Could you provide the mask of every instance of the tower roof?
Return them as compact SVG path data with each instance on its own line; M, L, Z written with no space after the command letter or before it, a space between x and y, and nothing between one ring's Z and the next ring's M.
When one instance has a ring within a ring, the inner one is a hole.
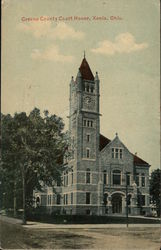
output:
M94 77L91 70L89 65L85 57L84 57L81 64L79 69L81 73L83 79L85 80L89 80L94 81Z

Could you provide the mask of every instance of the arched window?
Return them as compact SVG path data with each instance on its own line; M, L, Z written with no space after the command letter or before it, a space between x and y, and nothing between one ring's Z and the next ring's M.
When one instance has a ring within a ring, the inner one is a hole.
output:
M90 184L90 170L91 169L87 168L86 175L86 183L89 184Z
M119 170L114 170L113 173L113 185L121 185L121 171Z

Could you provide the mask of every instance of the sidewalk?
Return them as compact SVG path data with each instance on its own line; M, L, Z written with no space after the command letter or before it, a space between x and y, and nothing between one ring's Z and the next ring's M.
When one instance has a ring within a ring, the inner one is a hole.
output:
M27 225L23 225L22 224L22 220L9 217L0 215L0 221L2 221L13 224L16 224L22 225L22 227L24 228L39 229L99 229L118 228L125 228L128 226L125 224L54 224L38 222L31 221L27 221ZM141 227L146 228L146 227L153 228L161 228L161 224L129 224L128 227L133 228Z
M126 224L52 224L36 222L29 222L31 221L27 222L27 225L23 225L24 228L44 229L100 229L117 228L126 228L127 226ZM161 227L161 225L159 224L129 224L128 227L132 228L143 227L145 228L146 227L158 228Z

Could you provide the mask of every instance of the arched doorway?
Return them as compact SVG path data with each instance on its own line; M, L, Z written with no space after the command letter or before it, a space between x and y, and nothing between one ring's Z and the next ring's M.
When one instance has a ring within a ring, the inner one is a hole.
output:
M112 204L112 213L122 213L122 195L118 193L114 194L112 196L112 202L111 200Z

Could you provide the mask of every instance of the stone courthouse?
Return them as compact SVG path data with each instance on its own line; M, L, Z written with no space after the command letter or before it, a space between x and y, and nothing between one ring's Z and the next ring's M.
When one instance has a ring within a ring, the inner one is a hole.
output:
M100 83L98 73L94 76L85 57L84 57L80 66L79 70L75 79L72 77L70 84L70 98L69 129L69 147L64 157L64 171L62 177L62 183L55 186L55 193L51 187L44 187L44 192L35 192L36 204L46 207L49 212L65 214L99 215L122 214L126 214L126 200L128 204L128 210L131 215L148 214L150 209L149 204L149 169L150 165L136 155L132 154L128 149L121 141L117 133L113 141L100 134Z

